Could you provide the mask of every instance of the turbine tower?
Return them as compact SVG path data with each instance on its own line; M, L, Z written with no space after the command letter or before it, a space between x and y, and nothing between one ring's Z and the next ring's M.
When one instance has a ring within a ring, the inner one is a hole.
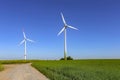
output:
M29 41L30 42L34 42L34 41L27 38L26 37L25 33L24 32L23 30L23 35L24 39L21 41L20 45L24 43L24 57L25 61L26 59L27 54L26 56L27 53L26 46L26 42Z
M62 21L63 19L64 26L58 34L59 36L64 30L64 60L67 60L67 56L66 58L67 52L67 41L66 36L67 38L66 32L67 28L72 28L70 29L78 30L78 29L67 24L62 13L61 12Z

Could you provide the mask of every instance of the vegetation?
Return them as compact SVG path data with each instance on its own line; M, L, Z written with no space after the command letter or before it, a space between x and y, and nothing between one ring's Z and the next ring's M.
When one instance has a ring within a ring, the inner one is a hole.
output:
M33 64L31 65L33 66L49 78L49 79L54 80L119 80L120 78L120 60L70 60L66 61L62 60L60 61L32 61Z
M1 63L0 65L0 70L1 72L4 68Z
M27 61L23 60L0 60L0 63L3 64L20 64L25 63L29 63L31 61L25 60Z
M73 60L73 59L70 55L69 57L68 55L67 60ZM59 59L62 60L64 60L64 58Z
M66 60L68 61L60 60L56 61L50 60L26 60L28 61L20 60L4 60L0 61L0 71L4 69L5 68L1 65L4 64L14 64L23 63L27 63L31 62L33 67L34 67L44 74L45 75L51 80L119 80L120 78L120 60L118 59L115 60L111 59L113 60L109 60L105 59L107 60Z

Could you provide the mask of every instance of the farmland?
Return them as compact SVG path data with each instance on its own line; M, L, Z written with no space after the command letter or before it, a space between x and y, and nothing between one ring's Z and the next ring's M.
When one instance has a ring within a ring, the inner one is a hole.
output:
M24 60L0 60L0 63L3 64L18 64L29 63L31 61L27 60L26 61Z
M52 80L119 80L120 78L120 60L74 60L72 61L32 61L32 66L33 66L45 75Z
M2 64L0 64L0 70L1 72L4 68Z
M5 64L15 64L30 63L28 62L32 63L32 66L36 68L36 69L42 73L51 80L119 80L120 78L120 60L118 59L114 60L116 59L107 60L109 59L102 60L98 60L99 59L95 60L70 60L66 61L62 60L61 61L55 60L26 60L28 61L20 60L4 60L0 61L1 65L0 63L0 71L4 69L2 65Z

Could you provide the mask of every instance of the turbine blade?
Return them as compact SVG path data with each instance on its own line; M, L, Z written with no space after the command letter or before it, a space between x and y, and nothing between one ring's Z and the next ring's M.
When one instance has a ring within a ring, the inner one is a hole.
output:
M26 36L24 32L23 31L23 35L26 40Z
M26 39L31 42L36 42L30 39Z
M79 30L77 28L70 26L67 27L77 30Z
M61 28L63 29L57 34L60 35L65 29L65 27Z
M64 24L66 25L66 22L62 13L61 12L62 19Z
M19 45L23 44L25 41L26 40L22 40Z

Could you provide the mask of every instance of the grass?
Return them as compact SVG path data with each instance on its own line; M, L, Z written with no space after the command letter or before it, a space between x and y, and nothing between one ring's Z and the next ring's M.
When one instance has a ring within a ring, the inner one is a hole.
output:
M4 70L4 68L2 64L0 64L0 71Z
M32 61L32 66L39 70L41 72L49 78L49 79L54 80L120 80L120 60L81 60L65 61L39 61L35 60L37 61Z
M26 61L24 60L0 60L0 63L3 64L18 64L29 63L31 61L27 60Z
M120 61L119 59L113 60L114 59L109 60L105 59L107 60L75 60L63 61L65 60L60 61L46 60L47 61L43 60L26 60L28 61L20 60L0 60L0 71L4 69L5 68L1 65L3 64L18 64L27 63L31 62L33 67L34 67L45 75L51 80L120 80Z

